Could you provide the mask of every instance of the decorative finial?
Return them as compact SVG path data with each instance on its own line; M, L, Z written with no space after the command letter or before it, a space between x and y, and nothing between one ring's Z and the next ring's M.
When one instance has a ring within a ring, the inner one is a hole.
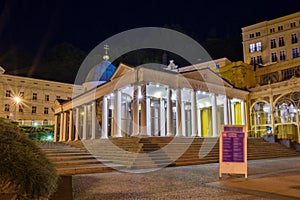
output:
M105 44L104 46L105 54L103 57L104 60L109 60L108 49L109 51L109 45Z

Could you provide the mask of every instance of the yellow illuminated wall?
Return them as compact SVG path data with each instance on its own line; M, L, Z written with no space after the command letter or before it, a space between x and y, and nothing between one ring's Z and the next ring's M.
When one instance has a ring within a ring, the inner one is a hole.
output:
M205 137L209 137L213 135L212 130L212 117L211 119L212 113L212 108L210 107L208 108L204 108L201 110L202 126L202 136Z

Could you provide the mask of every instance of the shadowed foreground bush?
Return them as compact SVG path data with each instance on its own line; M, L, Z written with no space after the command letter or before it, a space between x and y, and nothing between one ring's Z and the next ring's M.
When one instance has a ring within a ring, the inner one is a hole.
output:
M17 126L6 122L0 118L0 193L14 193L14 198L21 199L39 199L48 198L53 193L54 193L57 187L59 177L56 172L54 165L49 161L41 150L36 146L34 142L28 139L23 135L20 132Z

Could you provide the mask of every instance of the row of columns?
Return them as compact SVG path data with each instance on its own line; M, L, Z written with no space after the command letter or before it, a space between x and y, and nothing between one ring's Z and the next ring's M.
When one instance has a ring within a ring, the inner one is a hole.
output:
M91 127L91 137L88 139L95 139L99 126L96 114L96 102L94 101L87 105L83 105L83 113L82 122L80 120L80 109L77 107L74 109L60 113L60 124L58 121L58 115L55 115L55 121L54 142L56 140L59 129L59 141L64 141L79 140L79 128L82 123L82 131L81 140L87 140L88 125ZM134 86L132 109L132 132L131 136L151 136L151 112L150 97L146 97L146 85L138 85ZM160 136L174 136L172 113L172 93L171 89L168 89L166 101L166 112L165 109L165 102L162 98L160 101ZM182 95L181 89L176 89L176 131L175 136L181 137L187 135L186 131L185 116L185 102L182 102L181 94ZM193 137L197 136L202 137L202 129L201 108L198 108L195 91L191 91L191 132ZM116 90L114 93L114 107L112 115L113 125L112 129L114 133L113 137L122 137L121 127L121 117L122 95L121 90ZM225 95L224 100L224 124L235 124L235 114L234 105ZM108 138L108 96L104 96L102 106L102 121L101 138ZM218 137L217 103L217 98L216 94L211 94L212 116L212 125L213 137ZM245 122L245 105L244 101L241 101L242 123L244 126ZM91 115L91 124L88 124L88 116ZM90 105L92 109L87 109ZM167 127L165 131L165 123ZM140 115L139 112L139 105L140 107ZM58 128L58 123L61 126ZM87 112L91 110L91 113Z

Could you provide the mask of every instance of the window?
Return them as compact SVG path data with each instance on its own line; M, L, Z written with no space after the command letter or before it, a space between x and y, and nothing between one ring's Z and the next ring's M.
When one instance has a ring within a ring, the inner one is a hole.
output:
M49 109L50 108L46 107L44 109L44 114L49 114Z
M43 121L43 125L48 125L48 120L46 119L44 120Z
M9 112L10 110L10 105L9 104L5 104L4 109L5 112Z
M290 25L291 29L292 28L296 27L296 22L291 22Z
M284 46L285 45L284 38L285 37L279 37L279 47Z
M36 106L32 106L32 112L33 114L37 112L37 107Z
M276 72L272 72L274 73L265 74L261 76L261 85L265 85L269 83L273 83L278 82L279 78L278 77L278 73Z
M282 26L278 26L278 31L282 31L283 30L283 26L281 25Z
M287 70L283 70L282 73L283 80L287 80L291 78L292 78L293 74L293 69L285 69Z
M250 64L253 65L259 64L259 65L263 64L262 56L260 55L256 57L251 57Z
M20 92L19 95L19 97L24 98L24 92Z
M68 101L69 100L73 99L71 97L67 97Z
M11 90L6 90L6 92L5 96L7 97L11 97Z
M251 52L255 52L255 44L250 44L250 48L249 51Z
M251 57L250 63L251 65L255 65L256 63L256 58L255 57Z
M297 48L293 48L292 51L292 58L297 58L299 55L299 49Z
M276 48L276 40L275 39L271 39L271 49L274 48Z
M33 93L32 98L32 100L37 100L37 93Z
M293 44L298 43L297 36L296 32L295 34L292 34L291 37L291 43Z
M48 102L49 102L50 98L49 95L45 95L45 101Z
M296 67L283 70L282 71L282 76L283 80L287 80L293 77L293 76L298 77L299 77L300 73L300 66Z
M276 52L274 52L271 54L271 58L272 62L276 62L277 61L277 57Z
M270 31L270 33L274 33L275 32L275 28L271 28Z
M23 105L19 105L19 112L22 113L23 113L24 109L23 111Z
M263 64L262 56L260 55L261 56L257 56L257 63L259 64Z
M250 38L254 38L254 33L251 33L250 36Z
M250 44L249 48L250 46L249 50L251 53L257 51L261 51L262 49L262 47L261 42L258 42L254 43Z
M57 99L61 99L61 96L57 95L56 98Z
M280 52L280 61L282 61L286 60L286 52L287 51L283 50L281 51Z
M262 47L261 42L257 42L256 45L256 47L257 51L261 51L262 49Z
M259 37L260 36L260 32L256 32L256 37Z

